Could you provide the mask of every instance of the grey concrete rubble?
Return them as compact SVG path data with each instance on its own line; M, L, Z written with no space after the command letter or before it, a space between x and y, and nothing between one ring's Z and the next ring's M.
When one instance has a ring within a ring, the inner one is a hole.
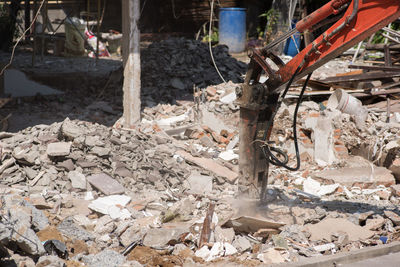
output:
M121 110L115 105L102 100L89 100L82 114L65 119L72 105L61 105L62 121L28 127L15 133L0 133L1 160L0 165L0 261L13 261L18 266L149 266L197 266L229 262L244 266L296 262L305 258L342 253L400 240L400 187L399 168L400 128L395 116L386 124L386 109L364 105L368 113L365 127L359 128L351 115L327 108L323 102L304 101L300 107L297 123L302 168L294 173L271 165L268 189L269 201L265 205L238 193L239 112L234 93L246 66L227 55L225 47L214 48L216 59L223 66L222 73L231 82L220 84L208 57L203 56L208 47L199 42L182 39L173 39L151 45L143 55L146 59L144 70L150 74L143 78L144 104L141 123L134 129L123 128L117 120ZM291 163L295 160L292 125L295 105L288 99L279 110L271 136L272 141L287 152ZM48 243L68 252L67 257L47 248ZM189 100L176 98L193 92L193 84L200 88ZM212 218L205 219L211 203L216 204ZM112 123L105 126L93 117ZM337 67L343 69L342 61Z

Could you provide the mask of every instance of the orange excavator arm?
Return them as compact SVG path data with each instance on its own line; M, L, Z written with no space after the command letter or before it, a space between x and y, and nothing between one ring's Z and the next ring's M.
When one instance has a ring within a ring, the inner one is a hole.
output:
M246 192L253 196L260 196L261 200L266 200L266 188L268 176L268 167L270 163L292 170L296 170L300 167L299 157L297 148L297 167L288 166L288 157L280 150L272 148L268 145L269 136L271 131L275 114L288 90L291 83L311 73L316 69L340 55L347 50L385 26L400 17L400 0L333 0L328 3L296 24L296 28L261 49L253 49L248 53L251 59L244 84L236 89L240 107L240 144L239 148L240 154L239 165L240 173L239 188L242 192ZM295 56L292 60L285 64L272 52L272 48L280 42L285 40L296 32L303 32L315 27L330 15L336 15L344 11L343 16L331 27ZM268 57L276 64L279 70L274 70L267 62ZM261 84L260 79L263 72L269 78Z

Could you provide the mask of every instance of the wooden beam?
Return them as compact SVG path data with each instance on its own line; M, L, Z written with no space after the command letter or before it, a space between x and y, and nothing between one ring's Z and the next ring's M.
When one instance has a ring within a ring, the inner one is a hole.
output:
M140 44L140 32L138 27L140 15L140 0L122 0L123 30L123 48L124 70L123 97L123 103L124 111L123 115L124 119L124 126L129 128L133 127L140 122L140 118L141 102L140 98L141 80Z

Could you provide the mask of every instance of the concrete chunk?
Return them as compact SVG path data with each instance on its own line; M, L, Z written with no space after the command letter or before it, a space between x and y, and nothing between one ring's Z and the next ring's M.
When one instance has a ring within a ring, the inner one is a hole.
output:
M189 232L189 229L183 228L159 228L157 229L153 229L147 233L145 237L144 236L143 244L146 246L152 247L156 247L165 246L171 243L177 243L181 235L187 232Z
M340 232L344 232L348 234L350 241L354 241L367 239L374 235L374 232L360 226L354 224L346 219L340 218L328 218L316 224L306 225L305 230L311 233L310 241L316 241L324 239L330 241L331 241L331 235Z
M90 175L92 176L87 177L88 182L93 186L106 195L108 195L121 194L125 192L125 188L119 183L114 179L108 175L104 173L99 173L101 174Z
M71 143L69 142L55 142L57 143L52 143L48 144L46 153L47 153L48 156L56 157L54 156L68 156L70 153L71 147Z
M389 170L383 167L370 166L372 168L358 167L347 167L339 169L333 170L327 170L315 173L311 176L316 179L323 180L329 183L338 183L350 187L357 186L361 188L368 188L372 186L383 185L387 187L395 184L395 179Z
M85 190L86 188L86 180L85 175L84 175L78 171L70 171L68 174L68 178L70 179L73 188L81 189Z
M192 173L188 178L187 180L190 186L189 190L191 193L198 194L202 194L211 192L213 187L212 181L212 177L198 174L194 173Z
M130 212L126 209L122 208L124 207L129 203L131 199L129 196L121 195L111 195L113 196L102 197L97 199L93 201L92 202L88 207L93 210L99 212L103 214L109 215L113 219L123 219L128 218L131 216Z

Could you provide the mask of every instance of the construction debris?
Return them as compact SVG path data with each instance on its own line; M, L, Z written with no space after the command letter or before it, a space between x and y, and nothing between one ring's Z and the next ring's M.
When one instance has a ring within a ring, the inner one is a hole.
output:
M92 97L46 103L47 113L59 114L44 124L38 123L14 133L0 132L1 160L0 164L1 194L0 247L5 253L0 260L35 266L79 266L83 264L90 266L173 266L211 264L230 261L247 266L279 263L296 262L304 258L352 251L364 247L393 242L400 239L399 182L400 112L398 99L386 100L374 95L373 100L358 98L363 108L364 127L360 127L356 114L349 114L329 105L327 99L335 88L346 89L345 83L360 83L352 76L330 79L331 74L346 69L347 62L336 59L318 70L315 75L321 82L314 81L311 85L325 88L326 97L321 97L320 91L309 91L309 99L300 106L297 123L302 168L294 173L271 165L268 189L268 204L262 205L237 193L238 171L239 117L235 91L246 67L229 56L224 47L214 48L216 60L224 76L232 82L221 84L210 61L207 46L198 42L180 38L151 44L143 53L145 72L149 73L143 79L144 105L141 124L134 129L121 128L118 119L121 114L118 102L96 100ZM273 144L288 152L290 164L295 160L292 125L295 106L291 99L286 99L278 113L271 136ZM38 106L20 99L20 107L34 113ZM84 106L83 111L75 111L78 104ZM296 97L297 88L292 88L291 96ZM374 75L374 79L381 79L382 75ZM315 99L311 93L319 93Z

